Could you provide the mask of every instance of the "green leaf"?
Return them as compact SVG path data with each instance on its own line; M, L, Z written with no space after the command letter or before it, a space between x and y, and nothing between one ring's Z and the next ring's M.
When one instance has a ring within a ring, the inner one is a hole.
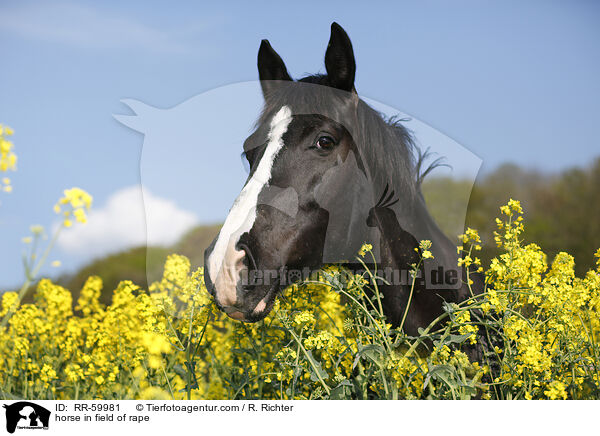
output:
M332 389L329 395L329 399L336 400L341 400L349 398L350 390L349 386L353 385L347 380L343 380L339 385Z
M314 358L311 351L307 349L307 356L311 364L309 367L311 375L310 377L311 381L315 382L319 381L319 374L322 380L327 380L328 376L327 372L322 369L321 363ZM318 375L314 370L318 371Z
M434 343L436 347L438 347L442 345L446 345L455 343L457 344L461 344L466 341L469 337L471 337L473 333L468 333L466 334L460 335L452 334L448 335L443 341L444 342L436 341Z
M427 387L431 379L437 380L438 378L450 385L446 376L444 375L452 375L454 368L449 365L434 365L436 366L429 367L429 369L423 384L423 391Z
M364 357L370 360L377 365L381 365L385 352L382 346L378 344L368 344L370 345L363 346L359 345L359 350L356 355L355 359L351 368L354 369L358 363L359 360Z

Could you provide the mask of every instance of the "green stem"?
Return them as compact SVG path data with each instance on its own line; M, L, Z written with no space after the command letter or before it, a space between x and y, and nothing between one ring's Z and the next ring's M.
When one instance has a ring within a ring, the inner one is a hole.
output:
M17 304L19 304L25 296L28 290L31 283L35 280L38 273L40 269L45 262L63 227L62 224L57 230L46 248L42 256L39 260L35 266L32 271L26 274L26 279L21 288L18 294ZM0 324L0 329L4 328L7 324L14 311L9 311L5 315L2 320ZM36 253L32 253L32 261L34 254Z
M288 329L290 333L294 339L298 344L301 350L306 357L312 367L315 374L328 395L331 393L329 388L321 376L320 372L314 363L312 358L310 356L298 337L292 329Z
M411 289L409 295L409 296L406 307L404 312L403 317L399 326L399 330L402 331L405 322L411 303L413 295L417 277L417 272L418 272L422 262L422 257L415 269L414 274L413 280L411 285Z

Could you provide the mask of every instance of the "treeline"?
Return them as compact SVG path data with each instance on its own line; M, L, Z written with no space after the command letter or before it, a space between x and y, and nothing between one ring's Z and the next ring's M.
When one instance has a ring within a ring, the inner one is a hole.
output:
M554 175L523 169L513 164L504 165L477 180L472 190L469 181L431 177L424 182L423 191L431 213L448 236L457 240L456 236L464 231L464 224L479 230L483 240L482 259L486 268L497 251L494 243L495 217L499 215L499 206L507 203L509 197L520 200L525 211L525 242L535 242L553 258L559 251L565 251L575 257L577 275L583 275L594 263L593 253L600 247L600 157L590 167L583 169L573 169ZM144 288L158 276L168 253L179 253L189 257L193 265L202 266L204 251L218 232L219 225L197 227L184 236L178 243L170 247L155 247L147 251L144 246L107 256L81 268L76 274L60 277L58 281L76 294L90 275L98 275L103 278L107 292L103 296L104 303L110 303L110 293L121 280L131 280Z
M160 279L166 258L169 254L176 253L184 255L189 258L193 266L202 266L204 251L216 236L220 228L220 225L197 226L184 235L179 242L172 246L166 247L137 247L117 253L111 254L96 260L81 268L75 273L59 277L56 282L70 290L76 300L81 289L88 277L95 275L99 276L103 279L104 289L101 298L102 304L110 304L112 293L121 281L128 280L145 289L154 281Z
M497 252L492 234L496 228L494 219L499 213L499 206L506 203L509 198L519 199L524 209L525 229L524 238L526 243L532 242L537 244L550 256L549 263L558 252L564 251L575 257L577 274L582 275L595 264L593 255L600 246L600 157L587 168L575 168L556 174L547 174L522 168L513 164L506 164L477 180L469 198L466 216L466 225L479 230L483 240L482 259L486 267ZM447 193L463 193L469 186L469 182L440 178L432 178L424 183L423 190L433 215L444 230L448 230L448 221L457 215L456 207L453 203L453 196Z

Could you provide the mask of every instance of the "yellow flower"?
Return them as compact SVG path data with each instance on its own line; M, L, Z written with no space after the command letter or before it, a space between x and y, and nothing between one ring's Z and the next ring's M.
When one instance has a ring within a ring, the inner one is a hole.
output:
M459 235L459 239L461 240L463 244L472 243L480 243L481 241L480 237L477 231L477 230L468 227L465 232L464 234ZM459 255L461 250L463 250L463 246L460 246Z
M431 248L432 244L430 240L421 240L419 244L419 248L422 250L427 250Z
M416 247L414 251L419 252L419 249L421 250L421 255L423 259L429 259L434 257L429 249L431 248L432 244L430 240L421 240L419 244L419 248L418 250Z
M76 187L64 191L64 196L60 198L53 208L55 213L60 214L62 211L63 217L63 225L68 228L72 226L73 222L70 218L73 216L77 222L86 223L87 221L86 211L90 209L92 202L92 197L85 191Z
M563 399L563 400L567 398L566 387L562 382L555 380L550 383L550 384L547 390L544 391L544 393L548 399L554 400L559 399Z
M75 309L83 312L84 316L88 316L94 313L99 313L103 308L99 301L103 285L102 278L95 276L91 276L86 281L80 293Z
M48 364L44 364L40 372L40 377L39 375L40 380L44 385L47 388L51 382L52 383L56 378L57 374L53 367Z
M294 317L294 323L298 325L302 325L311 324L315 322L315 319L313 313L308 311L304 311L297 314Z
M10 136L14 134L14 133L13 129L8 126L0 124L0 136L7 135L5 136Z
M304 342L304 346L308 349L327 349L333 347L336 343L335 337L330 332L326 331L321 331L315 335L309 336Z
M471 324L470 312L465 310L459 313L455 318L455 323L459 326L458 330L459 334L464 335L469 335L469 342L474 345L477 341L476 338L476 334L478 331L478 326Z
M2 303L0 307L0 316L3 316L9 312L13 312L17 308L19 300L17 292L6 292L2 294Z
M373 247L371 244L365 243L364 243L358 253L359 255L359 256L363 257L365 256L367 252L371 252Z
M149 400L171 400L173 399L167 391L156 386L149 386L143 390L140 394L140 399Z
M44 231L44 227L40 225L34 225L30 226L30 231L35 235L42 235Z
M157 333L149 332L143 332L142 335L142 342L147 349L150 354L157 355L163 353L169 353L171 350L171 346L169 341L162 335Z
M16 163L17 157L12 150L13 148L13 143L4 138L7 136L11 136L14 132L7 126L2 126L0 123L0 171L5 172L9 170L15 170ZM10 181L4 183L5 185L9 185Z
M80 208L79 209L75 209L73 212L73 214L78 222L86 224L85 223L87 222L87 218L84 210Z
M5 177L1 179L0 188L0 190L4 190L3 191L8 193L12 192L11 180L7 177Z
M163 365L163 360L159 357L155 355L149 355L148 358L148 366L153 369L157 369L162 367Z
M477 395L483 398L590 398L597 386L595 342L600 335L600 264L581 278L574 274L575 259L561 252L549 263L539 245L523 245L519 203L508 203L498 229L500 252L486 272L486 293L473 298L468 306L450 303L448 314L427 332L432 347L412 347L424 338L398 335L380 313L369 282L338 266L328 266L306 282L285 289L269 315L261 322L244 324L231 320L216 308L204 285L202 268L192 269L193 262L181 255L168 255L162 276L146 290L130 281L121 281L116 290L104 289L100 277L90 277L79 292L74 310L72 293L48 280L40 280L31 303L19 304L17 292L1 294L0 317L9 316L7 325L0 329L0 386L10 394L40 398L143 398L184 399L189 395L192 399L220 399L232 397L274 399L327 398L327 389L342 396L388 398L390 393L401 398L468 398ZM489 366L471 362L456 333L475 343L479 326L491 336ZM466 243L458 249L464 263L479 265L480 261L473 253L479 244L476 231L465 230ZM66 196L57 203L60 214L67 212L66 219L77 221L76 210L86 211L86 200L72 201ZM430 242L422 241L417 250L430 251ZM31 230L34 235L43 235L42 227Z

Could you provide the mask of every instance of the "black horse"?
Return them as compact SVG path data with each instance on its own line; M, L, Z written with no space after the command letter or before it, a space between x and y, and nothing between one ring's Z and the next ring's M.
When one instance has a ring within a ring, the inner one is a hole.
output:
M470 296L462 270L457 267L456 246L442 233L428 212L419 186L428 170L421 169L424 156L415 146L410 134L398 121L385 119L358 97L354 85L356 65L352 45L346 33L337 23L333 23L325 58L326 74L313 75L294 81L290 76L283 61L266 39L262 41L258 55L258 67L265 104L254 133L244 142L244 153L250 165L249 177L228 215L220 233L205 253L205 281L218 306L234 319L250 322L258 321L269 314L279 290L302 275L289 273L316 269L327 263L350 263L365 241L372 243L375 263L380 271L407 272L418 261L419 240L431 240L434 259L424 263L403 328L409 334L415 334L418 328L427 325L441 313L443 301L458 302ZM400 323L407 304L410 286L406 281L391 280L381 286L385 315L395 327ZM406 277L405 273L390 277Z

